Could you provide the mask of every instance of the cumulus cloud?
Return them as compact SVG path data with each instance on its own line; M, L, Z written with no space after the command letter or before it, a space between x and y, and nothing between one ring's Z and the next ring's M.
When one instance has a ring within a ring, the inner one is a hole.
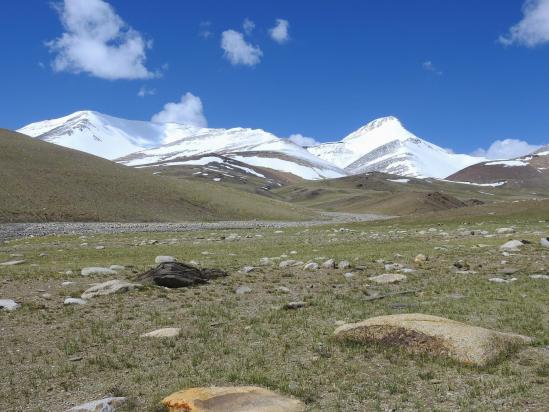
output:
M255 23L249 19L247 18L246 18L243 23L243 29L246 35L250 35L252 33L255 28Z
M532 145L525 141L514 139L506 139L504 140L497 140L492 143L488 149L479 148L472 153L473 156L485 157L489 159L511 159L529 154L542 147L538 145Z
M66 0L55 5L58 12L65 31L59 38L45 43L55 55L52 66L55 71L65 71L75 73L84 72L96 77L110 80L123 79L144 79L156 76L145 67L146 50L153 46L151 42L145 40L141 34L126 24L116 13L111 5L102 0Z
M207 127L207 121L203 112L203 105L200 98L188 92L182 96L180 101L176 103L172 102L165 104L162 111L152 116L151 121L157 123L174 123L185 124L200 127Z
M234 65L244 65L253 66L259 63L263 54L259 46L255 46L245 41L243 34L234 30L227 30L222 33L221 47L224 51L224 56Z
M303 136L302 134L293 134L289 136L288 140L289 140L298 145L303 147L314 146L319 144L319 142L314 139L315 138Z
M443 74L442 71L438 70L438 68L431 62L433 61L424 61L422 64L422 68L427 71L431 72L439 76Z
M148 87L144 85L142 86L141 86L137 94L140 97L144 97L157 94L156 93L156 89L152 88L148 88Z
M511 27L508 34L499 37L499 41L505 45L509 45L513 44L531 47L537 46L542 44L549 43L549 0L526 0L522 9L523 13L523 17L521 21L515 25Z
M284 19L276 19L276 23L274 27L269 30L270 35L273 40L280 44L287 42L290 38L288 30L289 30L289 22Z

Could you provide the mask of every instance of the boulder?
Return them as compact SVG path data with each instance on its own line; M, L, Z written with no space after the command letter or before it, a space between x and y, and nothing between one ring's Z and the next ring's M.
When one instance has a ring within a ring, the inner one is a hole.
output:
M87 303L87 301L83 299L77 298L73 298L69 297L64 300L64 305L83 305Z
M118 273L114 270L109 268L101 267L86 267L88 268L83 268L81 271L81 275L83 276L100 275L115 275Z
M158 266L138 276L138 280L149 283L153 283L159 286L174 288L187 287L207 283L211 280L221 277L227 276L226 272L216 269L204 269L178 262L169 262L159 264Z
M306 264L305 263L304 270L314 271L319 269L319 267L318 263L314 262L310 262Z
M500 250L507 251L517 252L520 251L520 246L521 248L524 244L522 241L518 240L511 240L500 246Z
M534 340L529 337L516 334L500 332L470 325L440 317L422 314L401 314L375 317L358 323L343 325L335 330L335 336L340 339L363 343L376 343L381 345L402 347L414 353L425 353L435 356L445 356L467 365L485 366L497 360L500 356L521 345L529 344Z
M9 311L13 311L19 308L20 306L21 305L11 299L0 299L0 309L3 310Z
M404 281L408 278L404 275L400 274L384 274L380 275L368 278L371 281L380 284L386 284L395 283L403 281Z
M84 300L99 296L108 295L116 293L121 293L130 291L139 288L143 285L130 283L126 281L120 280L115 279L95 285L85 291L80 297Z
M351 265L349 261L345 260L338 262L338 269L340 269L342 270L350 268Z
M114 412L117 408L122 406L127 400L127 398L121 397L109 397L91 402L76 406L68 410L67 412Z
M169 256L156 256L155 261L156 264L176 262L177 259L175 257Z
M177 337L180 333L180 328L176 328L170 327L172 328L165 328L159 329L140 335L140 337L144 337L165 338L170 338Z
M251 386L244 386L240 387L224 387L192 388L180 391L172 394L162 400L162 404L167 408L169 412L291 412L301 412L305 410L305 406L301 401L288 397L284 397L264 388Z

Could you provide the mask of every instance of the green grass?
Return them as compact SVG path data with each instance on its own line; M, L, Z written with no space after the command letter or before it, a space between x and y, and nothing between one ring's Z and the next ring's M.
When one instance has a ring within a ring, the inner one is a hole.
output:
M422 411L487 410L544 410L549 400L547 389L548 344L549 282L527 278L530 273L547 273L547 251L539 247L539 231L549 231L548 223L539 223L537 214L519 216L487 216L466 221L461 217L425 223L406 220L345 225L346 232L334 225L318 227L285 229L281 235L266 229L197 232L79 236L53 236L12 241L0 247L0 261L8 258L10 253L24 253L28 264L0 269L0 296L18 298L23 304L19 311L0 314L0 345L5 348L0 376L0 405L10 410L29 410L29 399L40 400L41 410L54 410L65 402L79 403L114 393L131 398L132 406L126 410L155 411L161 398L184 387L216 385L258 385L302 399L311 411L418 410ZM449 360L411 355L399 349L341 343L331 338L337 321L353 322L377 315L418 312L447 317L475 325L533 336L536 344L484 369L463 366ZM84 307L63 307L62 298L108 278L82 278L77 272L81 267L114 264L133 265L119 276L128 279L150 267L156 255L173 255L184 261L196 260L206 267L220 267L230 272L230 276L196 288L173 290L149 287L138 292L93 299ZM351 261L353 265L363 267L348 281L340 270L305 272L298 268L263 267L245 276L237 271L245 265L257 265L261 256L275 257L283 255L305 261L322 257ZM497 227L515 225L518 231L516 237L534 242L516 256L504 257L496 250L508 237L461 236L459 228L494 231ZM404 284L379 287L370 286L366 277L386 272L378 259L401 263L417 269ZM487 281L501 266L501 259L509 260L506 266L520 268L517 281L508 285L491 284ZM167 340L141 339L139 334L170 325L183 328L180 338ZM366 302L366 291L388 292L420 288L420 293ZM478 274L462 275L453 273L450 266L459 259L465 259ZM310 306L296 311L281 310L283 303L304 299ZM418 267L412 260L417 253L428 254L430 260ZM236 296L234 288L248 284L253 292ZM42 299L38 290L46 290L54 296L51 301ZM141 240L158 239L156 245L138 246ZM242 237L236 241L221 240L233 232ZM275 291L278 285L290 288L289 295ZM63 280L73 280L77 284L62 288ZM463 294L462 300L449 297L453 293ZM97 243L107 246L104 250L94 250ZM63 274L69 268L76 273L70 277ZM433 227L437 232L418 233ZM81 355L82 361L67 360ZM474 247L481 243L489 247Z

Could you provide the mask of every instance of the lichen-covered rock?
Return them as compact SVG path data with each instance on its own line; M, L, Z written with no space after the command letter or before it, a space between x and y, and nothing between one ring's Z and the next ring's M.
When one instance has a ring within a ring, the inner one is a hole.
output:
M162 400L162 404L167 408L169 412L301 412L305 410L305 405L300 401L296 399L281 396L274 392L260 387L248 386L241 387L225 387L191 388L174 393Z
M509 350L532 342L532 338L516 334L500 332L470 325L440 317L422 314L401 314L375 317L358 323L343 325L335 330L335 336L340 339L365 343L377 343L382 345L403 347L412 352L448 357L465 364L484 366L495 361Z

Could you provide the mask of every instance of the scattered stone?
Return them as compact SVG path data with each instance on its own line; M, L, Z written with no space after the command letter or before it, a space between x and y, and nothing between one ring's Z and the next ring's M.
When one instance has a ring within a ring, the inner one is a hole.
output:
M499 228L495 230L496 234L512 234L516 232L516 230L512 228L505 227L503 228Z
M105 246L103 246L99 245L101 246L96 246L95 249L97 250L101 250L105 249Z
M116 271L123 270L125 270L125 266L119 265L114 264L109 267L109 269Z
M120 280L115 279L95 285L85 291L80 297L85 300L99 296L108 295L116 293L121 293L131 291L138 288L142 288L142 284L136 284L130 283L126 281Z
M65 275L69 275L67 276L73 275L73 271L71 270L67 270L66 272L65 270Z
M549 280L549 275L539 274L536 274L528 276L532 279L536 279Z
M308 305L306 304L308 303L301 301L293 301L295 302L290 302L286 304L285 304L283 308L289 310L293 310L303 308Z
M16 303L14 300L10 299L0 299L0 309L8 311L13 311L19 308L20 306L20 304Z
M414 258L414 262L416 263L420 263L424 262L428 260L428 257L423 254L419 254Z
M175 257L169 256L157 256L155 259L155 263L158 264L174 262L176 262L177 259Z
M174 288L187 287L207 283L211 280L221 277L227 276L226 272L216 269L203 269L183 263L176 262L160 263L158 266L138 276L139 280L170 288Z
M470 265L466 262L464 260L460 260L456 262L455 262L453 266L458 269L461 269L466 271L470 270Z
M75 356L68 359L68 360L72 362L75 362L80 361L84 358L81 356Z
M52 298L52 295L49 293L44 293L40 296L44 299L49 300Z
M353 278L354 274L352 272L348 272L344 274L344 277L348 279L349 279Z
M83 305L87 303L87 301L83 299L69 297L64 300L64 305Z
M549 237L544 237L546 238L541 238L540 241L541 246L544 247L549 248Z
M338 269L342 270L350 268L351 266L350 262L346 261L348 260L343 260L338 263Z
M465 298L466 296L460 293L456 292L454 293L448 294L448 296L449 298L457 300Z
M1 263L0 262L0 266L12 266L22 264L26 262L26 260L11 260L13 261L8 261Z
M275 291L282 293L290 293L290 289L284 286L280 286L276 288L275 287Z
M514 274L519 271L519 269L513 268L503 268L499 270L498 269L498 273L500 273L504 275L510 275Z
M335 336L340 339L364 343L378 343L389 346L398 346L403 347L415 353L425 353L436 356L446 356L465 364L480 366L485 366L498 359L500 355L520 345L529 344L534 340L530 337L509 333L504 333L469 325L441 317L421 314L401 314L375 317L358 323L343 325L335 330Z
M247 294L252 292L252 290L250 287L243 285L241 285L235 289L235 293L239 295Z
M89 402L81 405L76 406L68 410L67 412L114 412L118 408L122 406L128 399L124 397L109 397L102 399L98 400Z
M524 244L522 241L518 240L511 240L500 246L500 250L507 251L516 252L520 251L520 246L521 248Z
M314 271L319 269L319 267L318 263L314 262L310 262L306 264L305 265L303 268L305 270Z
M384 274L380 275L368 278L371 281L380 284L386 284L395 283L403 281L404 281L408 278L404 275L400 274Z
M140 335L140 337L144 337L165 338L170 338L177 337L180 333L180 328L177 328L172 327L168 328L163 328L159 329Z
M334 269L336 265L334 259L329 259L322 263L322 268L327 269Z
M487 280L494 283L509 283L513 282L517 280L517 278L505 279L497 277L493 277L495 278L491 278Z
M284 260L279 263L279 268L285 268L287 267L292 266L297 262L294 260Z
M41 253L40 252L39 257L46 257L49 255L46 253Z
M162 404L167 408L169 412L290 412L301 412L305 411L305 406L301 401L288 397L284 397L264 388L251 386L242 386L240 387L215 387L191 388L174 393L162 400Z
M258 263L262 266L269 266L273 264L272 260L271 259L267 257L264 257L260 259L260 263Z
M75 282L69 281L65 281L60 284L63 286L68 286L74 284L75 284Z
M118 273L117 272L111 269L102 267L86 267L88 268L84 268L80 271L82 276L101 275L115 275Z
M242 273L246 274L254 271L255 269L255 267L251 266L245 266L239 271Z

